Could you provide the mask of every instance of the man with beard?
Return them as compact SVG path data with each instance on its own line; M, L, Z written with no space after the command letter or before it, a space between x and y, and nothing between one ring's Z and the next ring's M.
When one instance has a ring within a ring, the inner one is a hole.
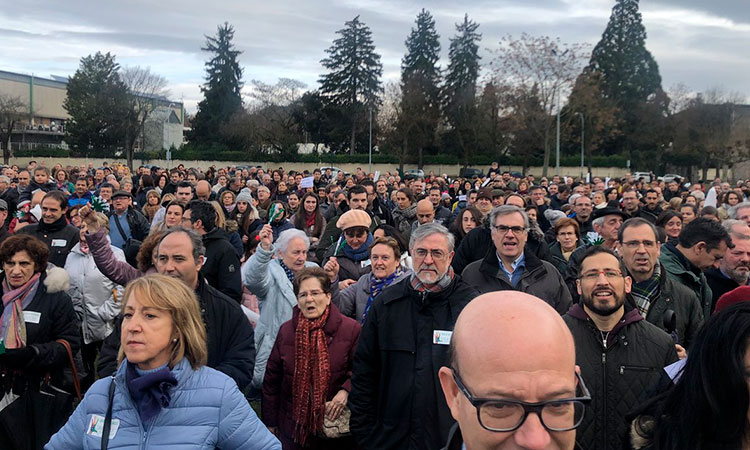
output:
M449 363L448 351L453 327L462 308L477 295L476 291L453 272L450 264L454 254L453 235L444 227L435 223L428 223L417 227L411 237L410 250L413 260L414 274L388 286L372 305L365 321L353 361L352 387L349 399L351 413L350 428L360 447L364 449L436 449L443 445L454 422L440 388L438 377L439 368Z
M712 293L712 304L711 311L713 311L719 298L724 294L740 286L747 285L750 274L750 229L745 222L740 220L729 219L723 222L723 226L729 234L734 247L727 251L718 268L712 267L704 272Z
M655 326L643 319L630 296L632 281L627 275L626 268L613 251L599 246L591 246L583 257L577 287L582 303L574 305L564 318L574 338L576 351L576 362L591 392L592 402L587 413L578 429L576 439L581 449L620 450L627 431L625 417L628 412L647 399L649 388L659 381L662 368L676 361L677 355L671 337Z

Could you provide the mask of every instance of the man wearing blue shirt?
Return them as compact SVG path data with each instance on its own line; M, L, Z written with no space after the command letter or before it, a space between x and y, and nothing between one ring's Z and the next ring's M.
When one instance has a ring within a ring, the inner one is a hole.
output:
M69 196L68 201L68 207L81 206L88 204L92 199L92 195L88 188L87 182L85 177L81 177L76 180L75 185L75 191Z
M512 205L504 205L493 209L489 216L493 246L488 250L484 258L469 264L462 273L462 278L469 284L482 293L504 290L515 290L531 294L545 301L561 314L565 314L571 303L571 296L561 275L553 265L536 257L533 253L526 253L524 249L530 230L529 218L522 209Z

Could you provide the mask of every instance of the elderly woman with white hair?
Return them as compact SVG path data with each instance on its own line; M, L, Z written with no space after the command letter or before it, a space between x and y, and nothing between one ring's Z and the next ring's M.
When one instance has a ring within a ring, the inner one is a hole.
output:
M252 384L255 388L260 388L263 381L267 362L281 325L292 318L292 311L297 302L293 287L294 276L304 268L317 265L306 260L310 242L304 231L293 229L283 231L274 244L272 227L266 223L259 233L259 244L255 253L242 267L242 278L244 286L259 298L260 318L255 329L255 338L256 358Z

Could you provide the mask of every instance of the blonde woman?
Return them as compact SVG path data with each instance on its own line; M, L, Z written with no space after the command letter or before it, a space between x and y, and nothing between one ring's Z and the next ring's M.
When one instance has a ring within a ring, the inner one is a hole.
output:
M100 448L108 435L109 448L139 447L146 448L215 449L281 449L279 442L259 420L233 380L225 374L205 366L207 358L206 333L195 294L182 281L155 273L138 279L128 285L124 294L121 342L119 358L122 362L113 378L100 379L91 388L66 424L46 446L46 450ZM110 420L106 418L111 403ZM105 426L110 433L104 433Z

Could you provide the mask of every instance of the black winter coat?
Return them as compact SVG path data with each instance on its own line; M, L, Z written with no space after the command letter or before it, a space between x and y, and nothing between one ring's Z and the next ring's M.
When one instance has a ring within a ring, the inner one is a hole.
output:
M234 379L241 391L251 382L255 361L254 331L237 302L231 299L214 288L208 285L203 277L199 275L199 284L195 291L198 298L203 320L206 327L208 356L207 366L220 371ZM121 316L119 322L112 333L104 340L98 364L98 374L100 378L112 375L117 370L117 354L120 345L121 329Z
M67 281L67 276L62 268L51 268L56 274L48 277L46 272L42 272L38 288L32 301L24 310L27 339L27 346L35 350L31 359L14 364L10 364L0 356L0 373L4 374L0 379L3 394L12 388L15 394L20 395L28 389L38 391L40 383L47 373L51 375L51 384L72 393L74 392L72 380L64 375L63 370L70 367L68 355L64 346L54 341L64 339L70 343L73 354L77 354L81 342L80 329L71 299L65 291L63 286ZM29 320L30 315L35 315L38 320Z
M719 269L711 268L704 272L706 279L711 290L712 296L711 312L713 312L719 298L724 294L740 286L737 282L723 275L723 274Z
M543 300L549 304L561 315L565 314L571 306L571 297L561 275L551 263L539 259L532 253L525 253L525 268L520 280L514 289L506 274L501 270L494 245L487 253L483 260L473 262L464 269L462 276L464 281L482 293L505 290L515 290L533 295Z
M453 422L437 376L440 367L448 364L448 343L433 343L435 330L452 331L459 313L478 293L457 275L450 285L438 294L416 292L411 286L409 277L384 289L372 306L365 321L354 358L352 390L348 400L351 413L350 428L361 449L382 450L416 449L433 450L443 446Z
M36 224L27 225L16 232L30 234L38 238L47 244L50 250L49 261L58 267L64 267L68 255L70 251L79 241L79 230L72 225L68 225L64 215L60 219L52 224L47 224L43 221Z
M692 342L704 321L702 306L696 293L690 289L668 277L664 268L661 268L660 295L650 306L646 317L647 321L666 331L664 324L664 315L669 309L675 312L676 326L675 332L680 345L687 349Z
M676 361L677 357L671 337L646 321L633 306L629 298L625 305L625 313L622 320L606 335L606 346L602 334L580 305L576 305L563 317L574 338L576 350L576 364L580 366L582 376L591 393L592 401L586 410L582 424L577 429L576 440L582 449L611 450L620 450L628 428L625 419L626 415L641 403L648 399L650 389L658 383L664 367Z
M462 273L465 268L471 263L481 259L486 253L488 248L494 249L494 245L491 236L491 230L486 223L470 231L464 238L456 250L455 256L452 261L452 266L456 273ZM537 238L530 232L528 238L524 251L528 254L533 252L539 259L548 261L550 257L549 247L542 237Z
M205 260L200 272L205 278L211 286L218 290L239 303L242 296L242 284L240 270L240 262L233 245L231 244L227 235L224 231L218 228L215 228L204 235L202 239L205 247Z

